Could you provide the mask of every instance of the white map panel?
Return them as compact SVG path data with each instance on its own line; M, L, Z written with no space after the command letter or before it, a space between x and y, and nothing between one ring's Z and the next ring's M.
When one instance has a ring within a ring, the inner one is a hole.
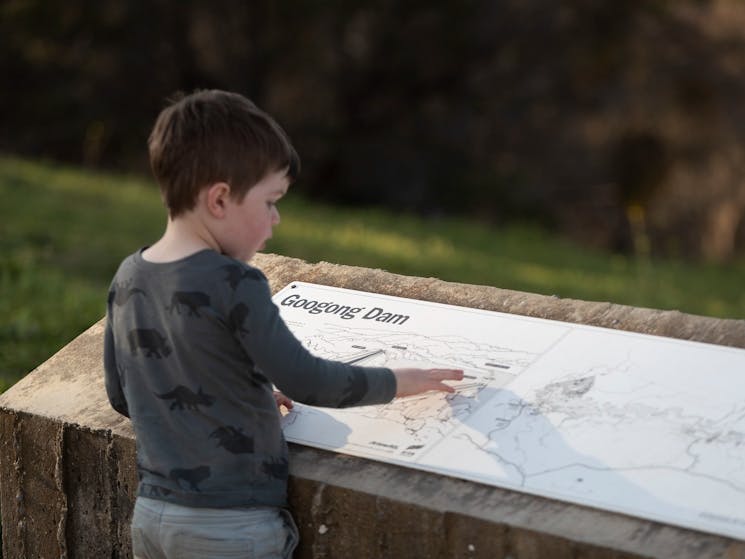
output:
M284 434L289 441L485 483L745 540L745 350L360 292L294 281L273 298L287 324L306 347L319 356L365 365L463 368L466 376L452 395L436 393L395 400L389 404L336 410L299 405L284 418Z

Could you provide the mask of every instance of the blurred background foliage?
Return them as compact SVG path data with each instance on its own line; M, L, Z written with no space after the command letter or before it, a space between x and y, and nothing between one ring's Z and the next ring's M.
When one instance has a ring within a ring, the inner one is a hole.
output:
M300 187L315 199L350 205L380 206L432 216L461 215L492 224L526 220L589 245L621 252L729 261L745 252L745 109L745 8L740 0L628 0L620 2L525 0L394 1L242 0L71 0L61 3L38 0L5 0L0 6L0 150L93 167L146 172L145 139L155 116L174 91L211 87L241 91L277 117L293 138L305 163Z
M164 224L163 212L147 169L146 140L155 117L174 92L216 87L244 93L276 117L292 137L303 160L303 173L283 206L284 220L268 250L302 258L384 268L396 272L552 294L736 318L745 318L745 4L740 0L628 0L621 2L526 0L325 0L176 0L5 0L0 3L0 375L0 391L103 315L103 294L120 258L157 237Z

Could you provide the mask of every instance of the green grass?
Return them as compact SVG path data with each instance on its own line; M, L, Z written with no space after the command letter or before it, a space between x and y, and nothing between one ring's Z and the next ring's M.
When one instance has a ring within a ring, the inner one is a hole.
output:
M311 203L293 189L280 206L282 222L266 250L311 261L321 260L386 269L392 272L598 301L606 301L722 317L745 318L745 258L728 266L694 264L677 261L643 261L587 250L529 226L512 226L496 229L458 219L429 220L381 211L338 209ZM131 251L158 238L166 221L157 190L149 179L93 172L0 156L0 388L5 389L102 316L109 281L121 259Z
M456 219L425 220L412 216L397 216L381 211L345 211L313 205L290 197L282 209L283 220L269 249L282 254L295 255L313 261L320 259L351 264L382 268L399 273L443 279L595 301L605 301L729 318L745 318L745 291L742 286L745 275L745 259L729 265L707 265L671 260L641 260L587 249L533 227L517 225L496 229Z

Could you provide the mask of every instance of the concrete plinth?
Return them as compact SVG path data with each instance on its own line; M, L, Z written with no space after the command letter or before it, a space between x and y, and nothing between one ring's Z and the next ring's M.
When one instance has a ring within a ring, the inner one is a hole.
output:
M296 558L449 558L530 559L541 558L604 559L657 558L682 559L745 558L745 542L377 462L291 445L290 485L291 505L303 538ZM132 557L128 530L136 486L133 432L128 421L110 409L103 387L102 356L103 322L97 323L0 397L0 498L4 558L59 557ZM480 286L448 283L434 279L406 277L380 271L321 263L312 265L298 260L271 255L258 255L253 262L265 271L275 291L296 280L478 308L745 348L745 320L717 320L672 312L554 298Z

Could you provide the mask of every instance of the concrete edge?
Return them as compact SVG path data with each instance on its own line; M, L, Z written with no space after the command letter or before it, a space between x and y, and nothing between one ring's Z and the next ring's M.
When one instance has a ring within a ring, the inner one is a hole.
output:
M291 501L304 541L295 557L378 557L383 556L557 558L745 558L745 542L565 503L508 490L291 444ZM96 556L129 557L128 527L136 478L134 471L134 441L129 423L110 409L103 390L101 358L103 323L99 321L0 397L1 438L0 487L5 556ZM383 271L324 263L310 264L293 258L259 254L253 262L267 274L274 292L295 280L444 303L736 347L745 347L745 322L602 303L583 302L499 289L391 274ZM114 547L95 547L105 541L117 543Z

